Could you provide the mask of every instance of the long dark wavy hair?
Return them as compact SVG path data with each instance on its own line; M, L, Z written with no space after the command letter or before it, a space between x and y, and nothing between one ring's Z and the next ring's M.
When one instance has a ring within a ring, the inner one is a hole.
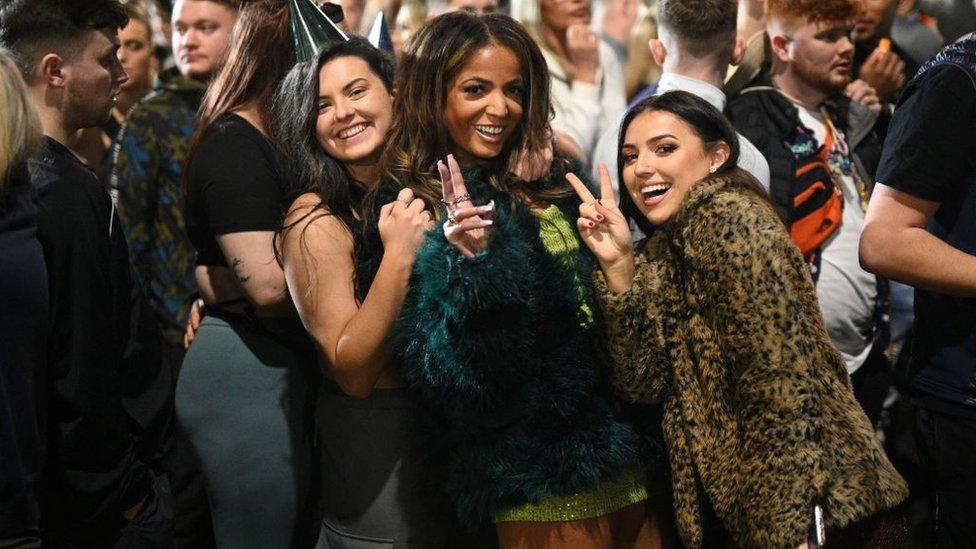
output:
M510 174L520 149L542 150L551 138L549 123L553 111L550 96L550 79L545 59L538 46L519 23L507 16L497 14L477 15L458 11L441 15L427 24L412 38L409 49L401 59L396 84L397 94L394 101L394 118L388 143L382 160L385 178L412 189L416 196L424 200L431 211L437 212L442 188L434 164L456 150L444 120L448 85L461 71L472 56L484 47L496 45L509 49L521 63L521 76L526 88L522 100L523 116L518 128L506 143L502 153L485 167L489 182L498 188L523 195L532 201L542 201L572 193L565 185L556 189L527 185Z
M740 152L738 139L735 129L722 113L709 103L699 97L685 91L671 91L660 95L650 97L637 104L626 113L620 125L617 150L617 177L620 187L620 209L627 219L631 220L646 234L651 234L655 229L634 203L624 184L623 174L624 160L620 152L623 146L626 132L633 120L644 113L661 111L670 113L687 123L695 134L700 138L707 149L722 141L730 147L729 157L716 171L714 175L727 175L738 169L737 164ZM742 180L751 191L766 199L766 194L758 182L744 171L735 180Z
M244 0L232 33L225 61L209 86L201 104L198 125L189 147L184 167L191 165L198 144L211 125L223 115L250 104L256 104L261 115L262 122L266 127L270 121L271 98L276 88L287 72L295 63L296 59L290 24L290 12L286 0ZM188 169L183 169L183 188L186 193Z
M349 41L321 51L315 59L296 64L281 83L274 97L271 113L271 129L284 173L283 190L285 205L289 204L302 194L315 193L319 199L317 205L299 219L284 225L278 235L279 238L296 225L309 217L316 218L326 215L335 215L354 236L354 257L358 259L361 245L358 228L364 215L363 200L367 183L354 180L341 162L329 156L321 146L316 135L316 125L318 114L319 74L323 66L332 60L343 57L355 57L363 60L374 74L381 80L388 92L393 93L394 61L389 55L375 48L364 38L352 37Z

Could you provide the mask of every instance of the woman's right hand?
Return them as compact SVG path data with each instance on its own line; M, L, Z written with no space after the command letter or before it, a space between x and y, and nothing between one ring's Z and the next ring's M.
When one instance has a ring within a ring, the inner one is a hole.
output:
M396 200L381 207L378 223L378 227L384 250L384 255L389 254L412 263L417 251L423 243L426 231L433 227L433 220L430 212L426 210L424 202L420 199L415 197L413 191L408 188L404 188L399 193Z
M187 325L185 331L183 344L186 351L194 339L205 312L205 305L203 299L198 298L193 301L188 317Z
M617 205L609 173L605 165L601 163L599 166L601 199L596 199L583 182L575 174L569 173L565 176L573 187L582 202L579 207L580 216L576 222L583 241L596 257L604 269L615 266L623 260L633 257L632 235L627 221Z
M599 63L599 37L586 24L578 23L569 26L566 31L568 55L574 66L573 79L586 83L595 84Z
M441 161L436 162L442 184L442 201L448 208L448 218L442 226L446 238L466 259L474 259L478 253L486 251L490 234L489 230L493 223L494 202L480 206L474 206L465 184L459 165L452 155L448 155L447 164Z

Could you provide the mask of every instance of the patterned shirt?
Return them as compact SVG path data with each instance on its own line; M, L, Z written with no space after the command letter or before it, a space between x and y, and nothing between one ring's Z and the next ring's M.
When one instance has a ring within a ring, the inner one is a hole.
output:
M116 197L118 212L128 244L133 267L160 320L167 342L173 345L180 344L192 297L196 289L194 278L195 252L186 235L181 186L182 168L191 138L196 128L198 110L204 89L202 84L181 76L174 68L160 74L156 90L132 108L113 146L112 194Z

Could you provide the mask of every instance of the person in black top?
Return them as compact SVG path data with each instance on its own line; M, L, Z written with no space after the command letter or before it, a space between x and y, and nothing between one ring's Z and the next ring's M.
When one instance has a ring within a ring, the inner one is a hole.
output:
M916 430L923 465L934 490L937 545L941 547L976 547L976 522L972 521L976 498L976 303L976 176L976 52L976 32L947 47L922 67L902 95L890 126L860 244L860 260L868 270L915 286L915 337L912 362L917 371L912 381L919 407Z
M38 198L37 232L49 276L50 311L47 328L48 356L36 374L40 428L45 436L40 486L42 534L47 545L77 547L144 547L149 539L154 544L170 543L166 478L153 473L172 415L171 381L162 377L158 360L159 332L131 275L126 244L108 193L89 168L64 146L68 136L80 129L104 123L126 74L117 60L118 29L126 24L126 15L117 0L90 0L84 3L59 0L13 0L0 9L0 40L14 52L28 87L30 100L38 113L45 138L41 149L29 159L30 180Z
M217 547L282 548L311 546L316 531L311 520L311 412L315 387L315 352L286 291L285 276L275 256L275 235L282 222L282 174L267 130L271 97L277 85L295 62L288 3L284 0L254 0L241 8L224 65L214 78L202 103L198 129L187 156L184 174L187 234L197 251L196 279L206 312L183 362L175 396L178 421L198 454L209 497Z
M33 547L40 543L35 536L39 525L39 510L35 490L40 464L40 435L37 424L33 376L45 360L47 343L45 327L49 310L48 303L47 273L41 248L35 235L37 210L33 199L25 161L40 146L42 137L39 119L27 99L24 84L7 50L0 49L0 155L0 291L0 430L0 546Z

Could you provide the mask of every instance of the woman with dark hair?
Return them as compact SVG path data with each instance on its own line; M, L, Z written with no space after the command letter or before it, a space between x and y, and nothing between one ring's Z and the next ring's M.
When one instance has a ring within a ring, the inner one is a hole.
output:
M314 388L314 351L288 297L283 271L275 259L273 241L281 223L283 207L282 176L268 129L273 91L296 61L286 0L255 0L245 3L239 13L224 66L211 83L202 103L199 126L188 153L185 171L187 233L197 252L197 281L206 312L183 364L176 390L176 411L181 425L200 457L218 547L288 548L312 542L303 538L311 530L310 517L310 393Z
M379 205L407 189L439 215L442 230L430 232L413 265L410 289L391 337L393 355L432 421L424 440L430 457L438 462L438 487L456 511L461 525L473 526L492 520L501 547L655 547L661 543L657 527L648 516L644 457L650 449L614 404L604 375L598 323L591 305L590 268L592 264L568 220L579 204L563 177L570 165L563 159L539 161L540 156L523 151L546 151L550 145L549 75L540 49L517 22L505 16L455 12L440 16L419 31L401 63L381 186L376 192ZM367 288L390 251L381 240L382 211L367 226L367 247L359 285Z
M318 395L316 430L320 447L323 515L318 548L347 547L355 540L356 547L374 546L435 549L446 545L447 522L419 496L426 477L437 473L424 471L412 428L416 411L389 356L388 335L403 302L412 265L432 219L423 202L406 189L380 210L379 231L386 252L371 287L357 290L354 275L356 258L360 255L363 196L380 180L379 158L392 122L393 61L361 37L321 50L316 59L297 64L281 84L274 104L275 136L294 174L286 179L285 195L291 202L280 236L280 255L290 293L304 325L318 348L326 378Z
M736 133L720 112L701 99L684 92L671 92L640 102L622 121L618 162L623 207L617 208L605 167L598 201L580 181L570 179L583 201L576 226L601 265L596 280L614 361L613 384L621 397L631 401L664 404L663 426L671 463L677 526L685 546L800 547L823 544L825 530L844 547L898 546L906 531L891 509L908 495L904 483L887 459L867 419L854 397L843 361L826 334L808 267L756 181L736 167L738 151ZM628 218L652 233L633 251Z

